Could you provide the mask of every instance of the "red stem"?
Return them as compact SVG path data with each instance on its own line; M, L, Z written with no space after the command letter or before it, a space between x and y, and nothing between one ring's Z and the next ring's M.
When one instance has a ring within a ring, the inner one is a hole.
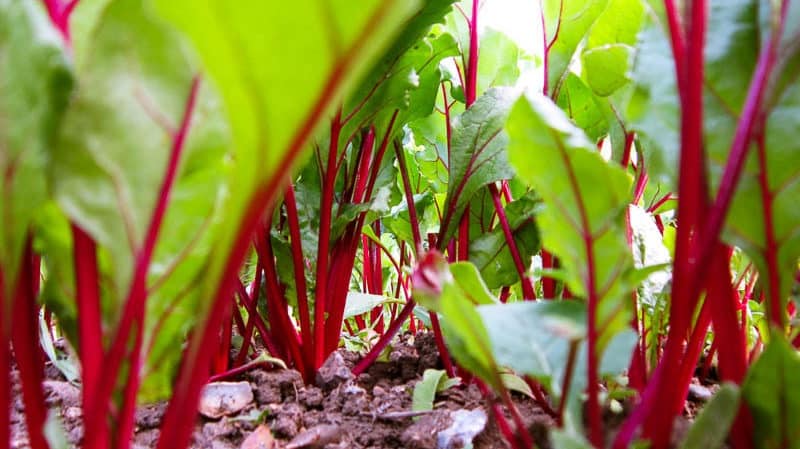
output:
M323 175L323 181L321 194L319 240L317 257L316 286L316 291L314 313L314 361L313 368L315 369L322 365L325 355L325 315L328 300L327 293L327 288L329 272L330 243L335 182L336 178L336 159L338 155L339 136L341 129L340 119L342 111L338 111L331 122L327 164L327 168Z
M383 351L397 332L398 332L402 325L411 315L416 304L413 300L409 300L404 306L398 316L394 319L385 332L362 360L353 368L352 373L357 376L366 371Z
M5 277L2 265L0 263L0 311L3 311L0 315L0 404L4 404L0 409L0 448L6 449L10 449L11 445L10 430L10 407L7 405L11 404L11 353L10 349L11 337L11 305L7 299L8 295L6 290Z
M477 80L478 58L479 45L478 42L478 18L479 0L472 0L472 4L471 19L469 23L470 31L469 37L470 41L468 61L466 77L466 88L465 92L466 106L468 108L473 104L476 99L477 93Z
M97 262L96 245L93 239L73 222L71 226L73 239L73 252L75 275L78 327L79 353L83 388L82 399L87 437L83 443L86 449L104 447L108 442L108 424L104 414L96 415L90 412L92 400L97 398L104 362L101 302L98 282L100 278Z
M302 240L301 236L296 199L294 189L294 187L290 181L286 192L284 203L286 207L288 225L290 235L293 267L294 271L295 285L297 293L298 309L302 339L305 349L304 354L306 366L311 366L313 351L309 348L313 348L313 340L308 299L308 290L305 275L305 266L303 258Z
M490 183L488 187L491 194L496 212L506 240L506 243L509 249L521 282L523 292L525 299L530 300L537 299L530 278L526 275L527 270L523 262L506 215L502 202L499 191L495 183Z
M240 281L236 286L241 301L245 306L248 312L249 320L258 330L264 345L268 352L273 356L278 356L282 353L279 349L261 316L258 314L257 303L258 294L255 293L254 298L250 300L246 299L248 298L246 290L243 284ZM262 271L261 264L260 261L257 270ZM256 275L258 279L260 276Z
M762 203L765 234L764 258L767 265L767 290L768 310L770 321L776 327L783 329L786 321L786 316L781 293L780 268L778 257L778 243L775 233L774 217L773 212L774 193L769 184L767 153L763 121L760 133L756 136L757 151L760 168L758 176Z
M556 419L559 426L563 426L563 419L566 408L567 399L569 395L569 389L572 382L573 373L576 360L577 359L578 341L570 341L569 353L567 361L567 365L564 376L560 400L557 411Z
M664 0L669 20L679 90L681 97L681 150L679 166L679 192L678 217L680 224L676 239L674 278L670 314L670 327L664 357L661 363L665 365L662 380L667 385L655 385L651 382L647 388L658 389L653 404L666 405L667 413L675 413L683 399L688 384L676 383L675 379L683 379L680 375L683 360L687 360L683 353L683 339L690 327L692 314L695 308L700 291L692 288L692 281L696 265L690 256L696 243L696 231L701 226L707 200L707 187L704 151L702 144L703 114L703 54L707 9L707 0L696 0L687 6L691 18L687 41L692 45L688 48L684 47L684 32L680 27L676 6L672 0ZM661 410L649 410L644 423L644 436L652 441L655 449L661 449L667 447L673 422L672 415L665 417Z
M29 235L26 242L15 288L15 298L11 305L13 309L13 316L11 326L11 339L19 372L25 409L25 418L28 429L30 444L33 449L45 449L50 448L43 433L47 409L44 402L44 395L41 386L44 374L43 360L39 343L38 308L33 283L34 275L33 271L34 257L32 246L32 237Z
M395 140L394 145L395 153L397 160L403 183L404 191L409 213L409 218L411 226L414 243L414 254L419 255L423 249L418 217L414 201L413 194L404 152L397 140Z
M349 288L351 275L358 247L359 238L367 213L361 213L355 222L350 224L342 238L334 249L333 265L330 270L329 282L332 284L328 287L331 303L326 305L329 316L325 326L326 338L325 356L336 350L338 346L347 294ZM395 109L377 151L372 160L372 171L363 196L364 200L372 198L374 188L382 162L392 136L396 119L399 111Z
M507 420L500 405L493 399L493 395L487 386L483 381L478 380L476 382L484 398L490 402L490 406L495 420L501 433L506 441L511 445L512 449L527 449L535 446L525 444L521 442L519 433L527 433L527 429L517 429L522 432L514 432Z
M445 344L437 314L434 312L429 312L429 315L436 345L447 374L450 378L456 377L456 370Z
M269 230L271 226L271 213L264 227L264 237L256 240L256 248L264 269L266 285L266 295L268 311L271 325L274 329L274 333L288 348L288 356L287 361L291 361L301 373L307 382L311 379L310 369L305 366L299 337L289 315L286 301L281 289L276 268L276 262L269 237Z

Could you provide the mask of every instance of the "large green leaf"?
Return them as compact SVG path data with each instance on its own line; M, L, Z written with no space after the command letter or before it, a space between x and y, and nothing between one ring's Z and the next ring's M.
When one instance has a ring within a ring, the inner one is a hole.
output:
M569 70L570 64L579 46L594 23L607 7L609 0L593 0L579 1L557 0L543 0L542 5L544 18L546 42L549 47L547 72L548 86L548 94L557 93Z
M597 19L588 34L586 45L581 54L581 58L584 74L589 85L598 96L607 96L628 82L628 74L631 64L638 32L644 18L644 7L641 0L609 0L607 7Z
M182 48L178 35L163 23L153 17L140 0L115 0L106 4L98 14L91 38L77 68L78 88L68 110L57 145L52 152L50 178L56 200L70 219L88 232L99 243L101 264L103 316L106 325L114 327L130 287L136 255L141 249L159 192L175 135L183 117L193 78L200 73ZM227 128L223 121L220 108L210 84L206 83L199 91L179 172L164 219L148 276L150 286L145 335L146 365L142 394L144 398L162 397L170 391L173 372L181 354L173 349L174 341L182 338L194 322L199 272L204 269L215 226L215 217L224 178L223 159L228 145ZM69 257L56 255L57 251L69 250L69 245L49 238L51 271L68 273L69 269L55 265L72 263ZM47 300L64 303L74 300L53 287ZM55 279L67 293L72 280L60 277ZM62 304L58 308L68 311L70 307Z
M199 3L189 0L156 0L157 9L189 36L221 92L234 139L234 155L231 174L231 193L224 212L225 222L212 249L210 262L203 281L205 299L214 298L226 265L237 262L229 260L236 241L242 238L240 226L261 211L249 209L266 207L273 200L281 179L337 102L342 100L357 79L365 73L373 60L402 26L402 22L418 10L418 1L372 0L355 3L345 0L316 1L312 0L273 3L254 0L232 2L215 0ZM190 353L200 354L200 339L194 339Z
M625 208L629 200L631 180L622 168L604 160L594 145L579 128L575 127L560 109L546 97L539 95L520 99L513 108L506 128L510 137L509 156L521 178L527 180L545 202L537 219L541 232L543 245L551 250L561 260L567 284L573 294L585 298L594 297L597 302L597 324L600 334L599 353L615 332L625 326L631 317L630 303L624 296L635 287L631 278L634 270L632 258L625 239Z
M751 411L755 426L754 442L758 448L771 449L795 449L800 448L800 389L800 378L797 374L800 370L800 354L777 332L773 332L769 343L760 357L750 369L742 388L742 393Z
M796 182L800 174L800 143L796 138L796 130L800 128L800 85L795 82L786 88L769 113L764 131L763 164L758 156L759 148L754 147L745 168L727 218L727 238L746 252L748 256L759 269L767 294L785 303L793 284L797 261L800 256L800 235L797 231L800 226L800 214L794 205L800 193L800 183ZM777 276L773 287L769 274L774 272Z
M506 151L507 137L503 129L510 108L517 96L516 90L509 88L492 88L476 100L474 104L460 116L453 126L452 133L452 144L449 165L449 182L439 242L447 242L454 233L464 210L475 193L490 183L513 177L513 172L508 164Z
M653 181L665 186L667 191L673 191L677 185L675 177L675 172L678 165L679 141L679 100L675 76L675 70L668 39L661 25L657 23L649 23L640 34L631 77L635 80L631 99L625 111L630 130L636 131L648 165L648 171Z
M5 278L8 298L15 281L24 246L30 232L31 223L48 198L45 174L47 154L61 120L72 85L70 68L61 39L40 6L32 2L17 0L1 0L0 5L0 172L4 175L0 186L0 270ZM10 317L10 311L0 304L0 312L4 318Z

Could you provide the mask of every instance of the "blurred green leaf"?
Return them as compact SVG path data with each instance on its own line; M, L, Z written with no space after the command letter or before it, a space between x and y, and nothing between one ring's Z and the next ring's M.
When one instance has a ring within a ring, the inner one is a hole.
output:
M45 178L48 153L61 122L73 84L70 65L60 35L51 25L45 11L35 2L19 0L1 0L0 5L0 172L4 175L0 186L0 271L5 280L4 285L7 290L3 296L11 299L23 251L34 219L49 197ZM11 316L10 304L0 304L0 314L6 319Z
M738 385L727 383L722 386L697 417L685 438L681 444L679 449L716 449L724 446L731 427L739 409L740 391Z
M754 438L755 447L766 449L796 449L800 447L800 378L797 374L800 370L800 355L779 332L771 332L770 340L761 356L750 368L742 387L742 394L753 416L755 433Z

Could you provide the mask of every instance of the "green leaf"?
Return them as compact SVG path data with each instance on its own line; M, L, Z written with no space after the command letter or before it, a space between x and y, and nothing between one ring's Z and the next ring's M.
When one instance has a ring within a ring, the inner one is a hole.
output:
M546 389L556 396L560 396L568 358L570 342L580 340L586 336L586 309L584 303L572 301L548 301L546 302L522 302L480 306L478 311L486 327L494 356L499 365L508 367L518 373L532 376L538 379Z
M516 90L509 88L493 88L477 99L473 105L459 117L453 125L451 155L449 162L449 179L447 195L439 241L448 242L457 228L461 215L474 194L489 183L511 178L514 174L508 163L505 149L507 140L503 127L512 104L517 96Z
M544 16L546 42L549 46L547 71L548 85L548 94L558 93L569 69L570 64L579 45L584 39L591 27L608 5L609 0L566 1L562 0L543 0L542 5Z
M800 86L796 83L788 88L767 119L765 134L765 167L757 162L757 148L753 148L753 152L745 168L727 218L728 235L727 239L741 248L757 267L762 279L768 279L768 274L774 270L778 276L775 294L770 282L763 282L767 296L780 298L784 308L793 284L797 261L800 256L800 235L796 232L800 224L800 213L793 205L800 192L800 185L795 181L800 175L800 144L794 135L800 124ZM766 181L766 186L762 185L760 178L762 170ZM770 202L771 210L766 210L765 197ZM768 222L773 228L767 228Z
M498 302L484 282L474 264L466 262L458 262L450 264L449 269L455 281L471 303L476 305L487 304L495 304Z
M534 96L520 99L512 110L507 127L510 139L509 148L510 159L521 177L530 183L543 200L544 205L537 218L544 246L550 249L560 260L567 275L567 284L573 294L585 298L594 297L597 302L597 325L600 333L598 349L600 353L616 331L625 327L632 312L627 295L636 285L627 278L633 273L633 261L625 237L625 211L629 196L631 180L624 170L614 163L607 163L581 130L573 125L562 111L546 97Z
M479 270L483 279L490 289L494 289L515 284L519 279L514 262L507 244L502 228L498 226L490 232L470 242L469 253L469 259ZM540 248L538 228L532 219L538 206L538 199L531 195L526 195L506 205L505 209L513 235L523 261L529 260Z
M424 273L416 274L415 278L427 280L432 286L441 285L439 297L428 297L435 292L435 288L429 292L421 290L419 285L415 285L414 298L441 315L441 326L449 351L459 364L479 377L495 388L503 388L489 341L489 337L481 317L476 310L475 304L485 301L494 301L479 276L476 269L470 263L458 263L447 267L441 255L432 257L429 252L426 261L433 266L425 268Z
M742 393L752 414L755 426L754 442L757 448L772 449L782 448L789 449L800 448L800 412L800 379L797 375L800 370L800 355L779 332L772 332L768 345L755 364L751 366L742 388Z
M593 447L582 434L571 430L567 430L555 429L550 435L553 446L554 449L590 449Z
M629 81L628 76L638 32L643 22L644 16L644 6L640 0L609 0L608 5L595 22L588 35L586 45L581 54L584 75L589 85L598 96L608 96Z
M417 382L414 388L412 398L412 410L419 411L433 410L433 404L439 385L446 376L445 370L426 369L421 380Z
M676 186L675 171L678 166L680 109L673 58L669 41L662 26L657 23L649 23L639 35L631 76L634 81L634 90L625 111L629 126L629 131L636 131L639 143L643 149L652 181L664 186L669 191L673 191Z
M520 58L521 50L507 35L500 31L488 28L479 33L479 47L478 72L477 76L478 82L477 90L478 94L485 92L492 87L509 86L515 86L520 74L518 62Z
M29 234L32 222L48 198L45 174L47 155L61 121L73 83L70 68L60 35L51 26L44 10L34 2L15 0L1 0L0 5L0 92L0 173L4 174L0 189L0 271L5 279L6 297L11 298L24 246ZM0 312L5 318L10 317L10 304L0 304Z
M447 33L431 33L424 38L403 43L409 47L401 54L395 54L396 48L386 54L376 69L361 84L358 89L345 104L343 110L343 119L347 121L342 131L343 144L356 131L373 124L379 132L384 132L396 110L398 111L392 134L402 132L402 124L432 114L442 76L439 64L442 59L457 54L457 46L452 36ZM449 7L452 0L436 0L428 4L445 4Z
M575 73L569 73L566 77L563 85L559 92L557 103L560 108L585 132L591 141L596 142L608 133L608 123L602 109L590 88Z
M370 294L358 292L348 292L344 312L344 319L346 319L364 314L370 311L374 308L392 300L393 299L380 295Z
M695 420L687 435L681 444L679 449L714 449L723 447L739 408L740 392L738 385L730 383L725 383L704 408Z
M199 72L183 49L178 35L162 22L154 18L139 0L115 0L107 4L99 14L82 64L76 69L78 88L70 104L50 160L49 175L55 198L66 215L94 238L98 245L101 275L103 323L110 332L120 318L123 303L128 295L136 256L142 247L164 176L175 133L183 117L193 78ZM195 319L200 271L204 270L215 229L214 216L220 203L224 174L223 163L228 140L218 101L210 84L206 83L199 92L178 174L163 221L148 275L147 317L145 333L144 348L149 348L141 392L142 399L158 399L170 394L173 373L182 354L174 349L174 342L183 338ZM71 264L72 260L63 255L49 260L54 264ZM57 294L50 299L70 302L75 299ZM47 265L55 272L67 273L69 269ZM61 277L60 281L70 286L73 282Z
M500 376L502 380L504 387L511 391L515 391L533 399L534 397L533 393L530 386L519 376L512 373L501 373Z
M383 0L367 0L356 3L346 0L315 1L309 0L273 3L254 0L232 2L216 0L199 3L189 0L155 0L157 10L189 37L221 93L234 139L234 148L228 182L230 189L223 214L225 221L214 244L203 281L204 299L214 297L226 264L239 262L229 260L234 243L239 238L240 226L253 207L263 208L275 199L279 177L284 177L290 164L298 160L301 152L335 105L350 92L357 80L365 74L402 28L404 22L420 9L417 1ZM199 339L192 342L196 353Z

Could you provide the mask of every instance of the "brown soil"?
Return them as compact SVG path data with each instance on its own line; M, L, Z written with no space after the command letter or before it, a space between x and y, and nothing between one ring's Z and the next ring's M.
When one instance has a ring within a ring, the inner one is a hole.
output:
M433 411L416 417L410 416L412 391L425 369L441 367L431 334L421 333L414 338L407 336L394 346L387 361L375 363L368 371L357 378L323 388L304 385L298 372L291 370L252 370L238 379L249 382L254 394L255 401L236 415L213 420L198 416L192 447L199 449L227 449L240 447L245 439L262 423L267 425L275 439L274 448L376 449L393 448L416 449L437 448L437 435L452 424L452 411L482 409L488 417L488 424L472 443L475 449L508 448L499 432L485 400L475 385L455 387L438 394ZM66 382L57 370L48 365L44 387L48 406L57 411L63 423L71 447L79 447L83 435L79 388ZM134 449L153 448L158 437L161 420L166 406L162 403L140 407L137 411ZM545 430L553 426L552 420L527 397L515 394L514 398L528 428L537 437L537 447L548 447ZM12 449L28 448L17 373L13 369L14 383L12 413ZM346 366L351 367L358 359L358 355L341 351Z
M196 449L298 449L305 448L328 449L435 449L440 433L452 425L453 412L461 410L482 410L488 418L486 426L472 442L475 449L508 448L495 423L486 400L474 384L453 387L438 394L433 411L416 416L411 413L412 390L427 368L442 369L432 334L422 333L412 336L407 335L394 345L386 361L377 362L365 373L354 379L347 379L351 367L360 359L357 354L340 351L342 365L332 367L328 379L318 379L317 386L304 385L296 370L252 370L233 380L249 382L255 400L240 413L214 420L198 415L191 448ZM71 449L79 447L83 434L80 388L66 381L57 369L48 363L45 369L44 393L47 406L58 414ZM548 431L555 426L554 421L533 401L523 395L513 394L513 399L538 448L550 449ZM166 403L139 406L136 412L134 449L155 447ZM11 449L29 449L19 380L16 369L12 367ZM672 443L676 448L704 402L690 395L682 417L676 417ZM625 403L623 413L604 412L606 439L610 442L632 406ZM258 429L275 441L260 445L243 445L244 440ZM462 447L456 443L447 449ZM711 391L717 390L712 379Z

